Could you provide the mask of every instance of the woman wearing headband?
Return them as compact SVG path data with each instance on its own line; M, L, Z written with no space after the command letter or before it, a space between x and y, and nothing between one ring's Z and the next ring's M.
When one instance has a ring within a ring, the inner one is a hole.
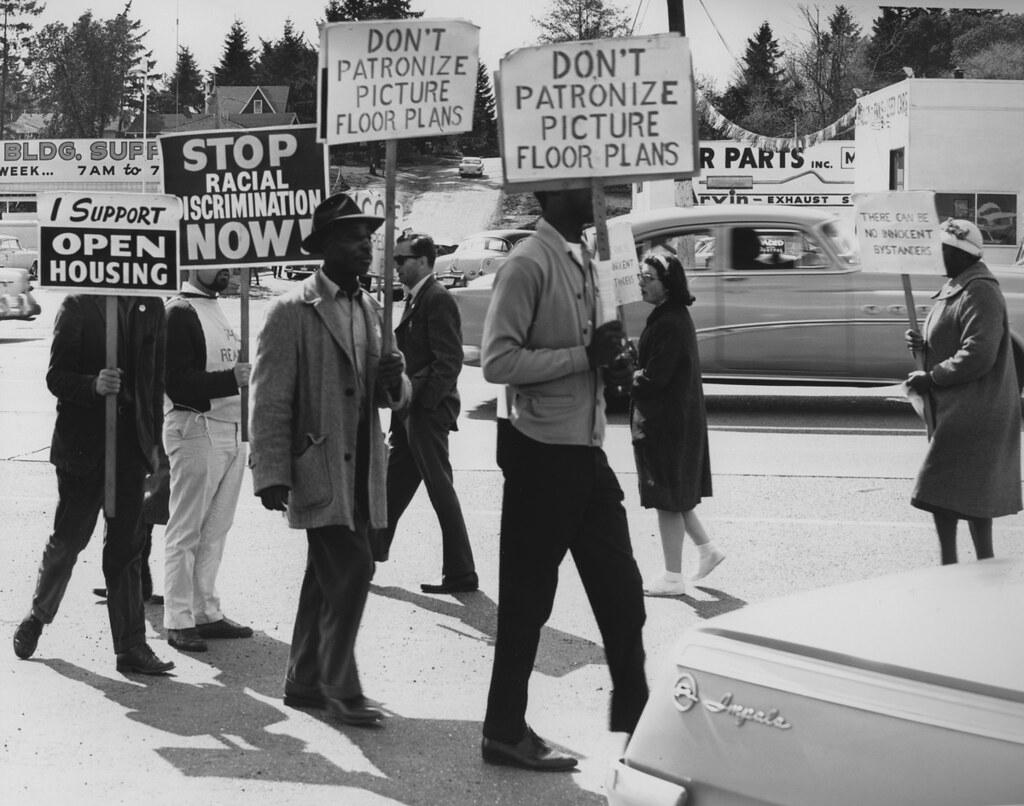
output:
M643 300L654 306L639 340L638 364L631 396L630 416L641 503L646 508L656 508L665 564L664 574L644 587L647 596L676 596L688 593L681 565L684 536L688 533L699 550L699 564L693 580L707 576L726 556L711 543L694 509L712 490L706 418L695 326L687 308L695 301L689 291L685 273L678 258L653 254L642 261L640 279Z

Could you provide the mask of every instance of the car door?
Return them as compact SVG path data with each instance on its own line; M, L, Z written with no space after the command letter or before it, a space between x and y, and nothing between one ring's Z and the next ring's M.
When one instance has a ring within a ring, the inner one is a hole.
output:
M720 308L721 304L720 289L716 277L716 243L718 239L718 228L707 225L689 225L635 234L638 258L642 260L645 255L655 253L674 255L680 259L686 272L690 292L696 298L690 310L697 332L703 374L710 374L721 370L721 351L719 326L721 315ZM643 330L652 307L644 301L623 306L623 319L627 336L635 341Z
M847 378L855 373L854 345L850 325L852 313L850 290L855 269L838 261L818 234L797 223L750 223L726 225L719 244L723 259L715 276L721 288L721 320L719 324L723 371L730 375L772 377L813 380Z

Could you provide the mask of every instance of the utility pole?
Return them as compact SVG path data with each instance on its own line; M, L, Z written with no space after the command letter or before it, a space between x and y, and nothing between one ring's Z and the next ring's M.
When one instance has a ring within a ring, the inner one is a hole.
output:
M670 32L678 32L681 36L686 36L685 23L684 0L667 0L668 22ZM688 178L675 182L675 204L679 207L693 207L694 199L691 179Z

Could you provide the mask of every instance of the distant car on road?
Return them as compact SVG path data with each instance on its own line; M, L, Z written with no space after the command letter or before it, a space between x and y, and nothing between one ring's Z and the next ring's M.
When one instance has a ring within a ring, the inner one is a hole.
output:
M33 296L27 269L21 268L5 267L0 269L0 320L7 319L31 320L41 312L41 308Z
M690 310L698 331L702 369L705 379L887 384L902 381L914 367L913 357L905 347L903 334L909 326L900 276L863 271L855 241L844 220L831 212L809 208L743 204L661 209L620 217L631 225L638 255L659 252L678 255L687 269L690 289L697 300ZM492 277L485 276L453 292L460 307L466 363L477 363L484 318L490 298ZM1024 334L1024 271L992 266L1008 303L1011 328ZM936 277L913 277L914 302L919 323L934 304L931 296L944 282L937 267ZM627 336L638 339L651 308L638 301L622 307Z
M436 259L433 272L448 287L463 287L471 280L484 274L492 274L507 256L516 243L532 233L530 229L498 229L479 232L461 241L453 251Z
M460 178L475 177L482 177L484 174L484 164L482 159L478 157L471 157L467 156L462 158L459 164L458 170Z
M0 268L20 268L28 270L29 279L36 280L38 273L38 250L23 248L18 237L9 235L0 235Z
M1024 621L1024 561L994 559L915 570L797 594L748 606L706 621L687 631L663 664L639 722L623 754L610 771L605 787L610 806L781 804L791 806L894 804L905 806L1019 805L1024 797Z

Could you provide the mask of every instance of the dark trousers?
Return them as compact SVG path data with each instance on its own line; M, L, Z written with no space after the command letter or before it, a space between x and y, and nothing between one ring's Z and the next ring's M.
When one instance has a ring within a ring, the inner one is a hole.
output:
M450 422L448 414L414 408L404 420L393 419L391 430L391 451L388 463L387 482L388 526L385 532L379 558L386 559L400 518L408 506L422 481L438 519L442 536L442 576L447 577L463 576L476 570L461 506L453 484L453 474L449 456L449 440Z
M103 572L107 591L107 606L115 653L125 652L145 641L145 627L140 565L145 536L141 523L144 482L147 470L137 450L118 450L116 480L115 517L106 519L102 559ZM102 471L86 476L74 475L57 468L59 497L54 520L54 529L44 549L32 602L32 613L45 624L52 622L60 606L79 554L87 545L95 528L104 497L104 475ZM126 438L119 432L119 443Z
M285 693L313 695L319 693L331 698L345 699L362 694L354 652L358 632L367 599L374 568L365 516L357 515L357 530L352 530L342 526L328 526L307 530L308 551L306 568L300 591L285 684Z
M543 444L521 434L507 420L498 419L498 463L504 475L499 562L498 622L494 660L483 733L486 738L515 743L525 734L528 685L542 628L550 615L557 586L559 566L567 551L571 553L601 633L612 682L610 730L632 732L648 697L642 631L645 618L641 577L632 553L621 488L601 448Z

